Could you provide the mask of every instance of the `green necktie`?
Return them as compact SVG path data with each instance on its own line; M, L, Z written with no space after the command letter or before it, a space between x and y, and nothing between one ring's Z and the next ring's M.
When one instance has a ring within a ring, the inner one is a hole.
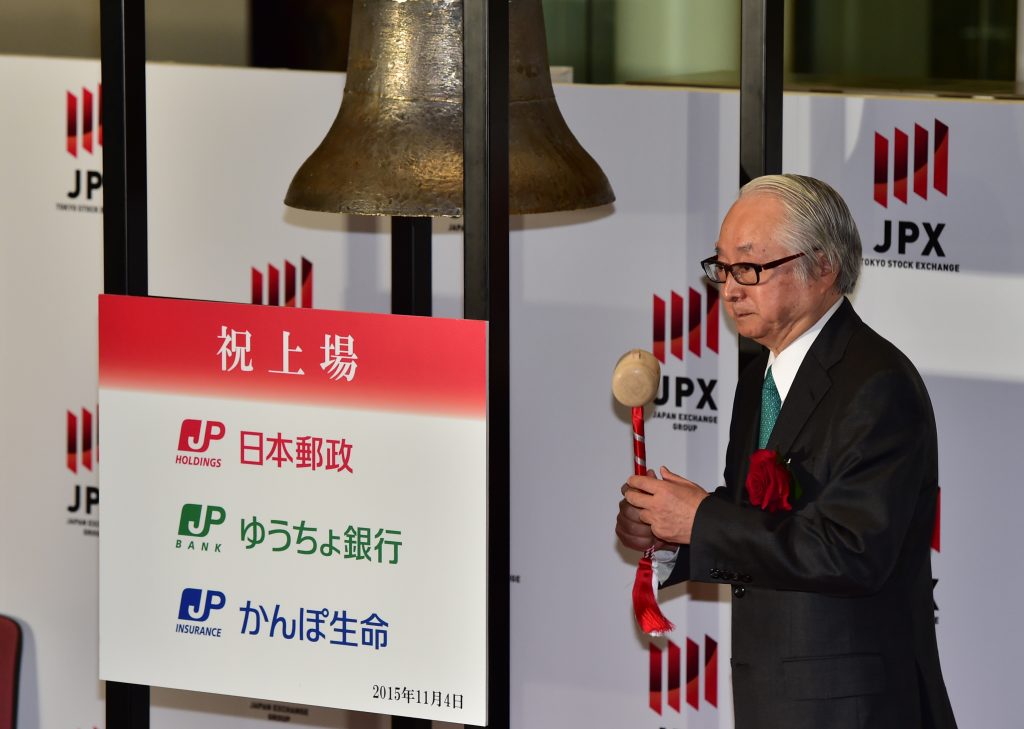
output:
M763 384L758 449L765 449L781 409L782 402L771 371L770 366L766 373Z

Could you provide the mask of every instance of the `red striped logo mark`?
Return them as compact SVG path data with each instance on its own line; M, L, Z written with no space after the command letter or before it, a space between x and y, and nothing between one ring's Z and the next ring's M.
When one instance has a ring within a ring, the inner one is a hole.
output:
M934 551L939 552L941 544L940 522L941 504L941 487L937 491L936 506L932 537L931 542L931 547Z
M929 144L929 131L915 123L913 134L913 173L910 172L910 136L901 129L894 129L892 144L892 197L903 203L908 202L908 186L912 185L914 193L922 199L927 199L929 167L932 171L932 188L944 195L948 195L948 173L949 127L935 118L932 145ZM874 179L873 184L874 200L884 207L888 207L890 174L890 139L876 132L874 138ZM932 158L929 163L929 150L931 146Z
M66 148L68 153L77 158L79 146L84 151L92 154L94 150L94 140L97 147L102 146L103 142L102 135L102 85L97 85L95 95L87 88L82 88L81 99L70 91L66 92ZM81 114L78 113L81 105Z
M672 290L670 297L671 310L670 327L670 351L675 358L682 360L684 356L684 338L690 352L694 355L700 357L702 352L702 343L710 352L719 353L719 294L717 288L705 283L704 295L691 287L688 292L688 302L684 302L684 296ZM653 295L653 353L661 363L666 363L666 301L657 295ZM684 320L684 312L689 316ZM684 335L684 321L686 325L686 330ZM706 332L706 341L703 333Z
M312 308L313 290L313 264L303 257L301 261L301 283L298 278L296 266L285 260L283 302L282 298L280 269L272 265L267 266L266 304L276 306ZM251 304L264 304L264 275L259 269L251 268ZM297 303L296 295L298 291L301 303Z
M666 704L677 713L681 712L681 702L684 691L686 703L696 710L700 710L700 678L702 665L704 678L704 700L709 706L717 708L718 694L718 643L712 638L705 634L703 664L700 659L699 644L690 638L686 638L685 687L682 683L682 649L671 640L667 640L667 660L663 662L662 657L666 652L653 643L649 643L649 707L660 716L663 711L663 697L667 697ZM663 674L663 663L667 669ZM667 672L667 683L664 677Z
M84 408L81 411L81 420L79 429L79 417L69 409L66 414L67 418L66 423L67 432L66 451L66 461L68 469L74 473L78 472L79 463L83 468L92 471L94 462L98 462L99 455L98 440L98 411L95 419L90 411Z

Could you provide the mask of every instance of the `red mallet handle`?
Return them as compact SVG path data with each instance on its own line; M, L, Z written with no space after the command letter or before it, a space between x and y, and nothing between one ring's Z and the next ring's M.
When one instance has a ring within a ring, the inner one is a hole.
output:
M615 367L612 380L613 395L622 404L632 409L634 472L638 475L646 475L647 471L643 407L654 400L660 383L660 366L653 354L644 350L632 350L621 357ZM660 611L653 589L653 548L648 548L639 563L633 587L633 606L637 622L645 633L652 635L663 635L673 630L674 626Z
M643 407L638 406L632 408L632 418L634 445L634 470L636 475L646 475L647 471Z

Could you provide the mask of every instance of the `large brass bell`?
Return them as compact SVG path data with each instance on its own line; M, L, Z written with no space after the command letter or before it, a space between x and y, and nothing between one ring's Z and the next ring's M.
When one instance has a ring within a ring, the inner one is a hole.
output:
M287 205L302 209L366 215L418 216L462 216L463 206L462 45L462 0L355 0L353 10L347 79L340 111L325 138L297 172L284 199ZM615 197L603 172L570 132L556 104L550 79L541 0L509 0L510 82L509 139L510 213L520 214L579 209L611 203Z

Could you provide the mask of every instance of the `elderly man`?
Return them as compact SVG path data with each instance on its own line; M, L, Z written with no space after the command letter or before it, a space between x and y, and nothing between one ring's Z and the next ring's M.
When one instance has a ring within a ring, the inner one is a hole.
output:
M723 486L712 493L664 468L660 475L632 476L624 487L615 530L624 547L641 550L655 544L667 558L656 566L663 586L687 579L732 584L733 643L732 674L737 729L952 728L956 726L941 674L934 627L930 549L937 497L937 441L931 404L920 376L906 357L861 321L845 297L855 286L861 266L860 238L847 206L831 187L811 177L781 175L758 178L745 186L724 220L714 256L701 262L708 277L721 285L723 302L739 333L765 346L765 351L741 374L736 391Z

